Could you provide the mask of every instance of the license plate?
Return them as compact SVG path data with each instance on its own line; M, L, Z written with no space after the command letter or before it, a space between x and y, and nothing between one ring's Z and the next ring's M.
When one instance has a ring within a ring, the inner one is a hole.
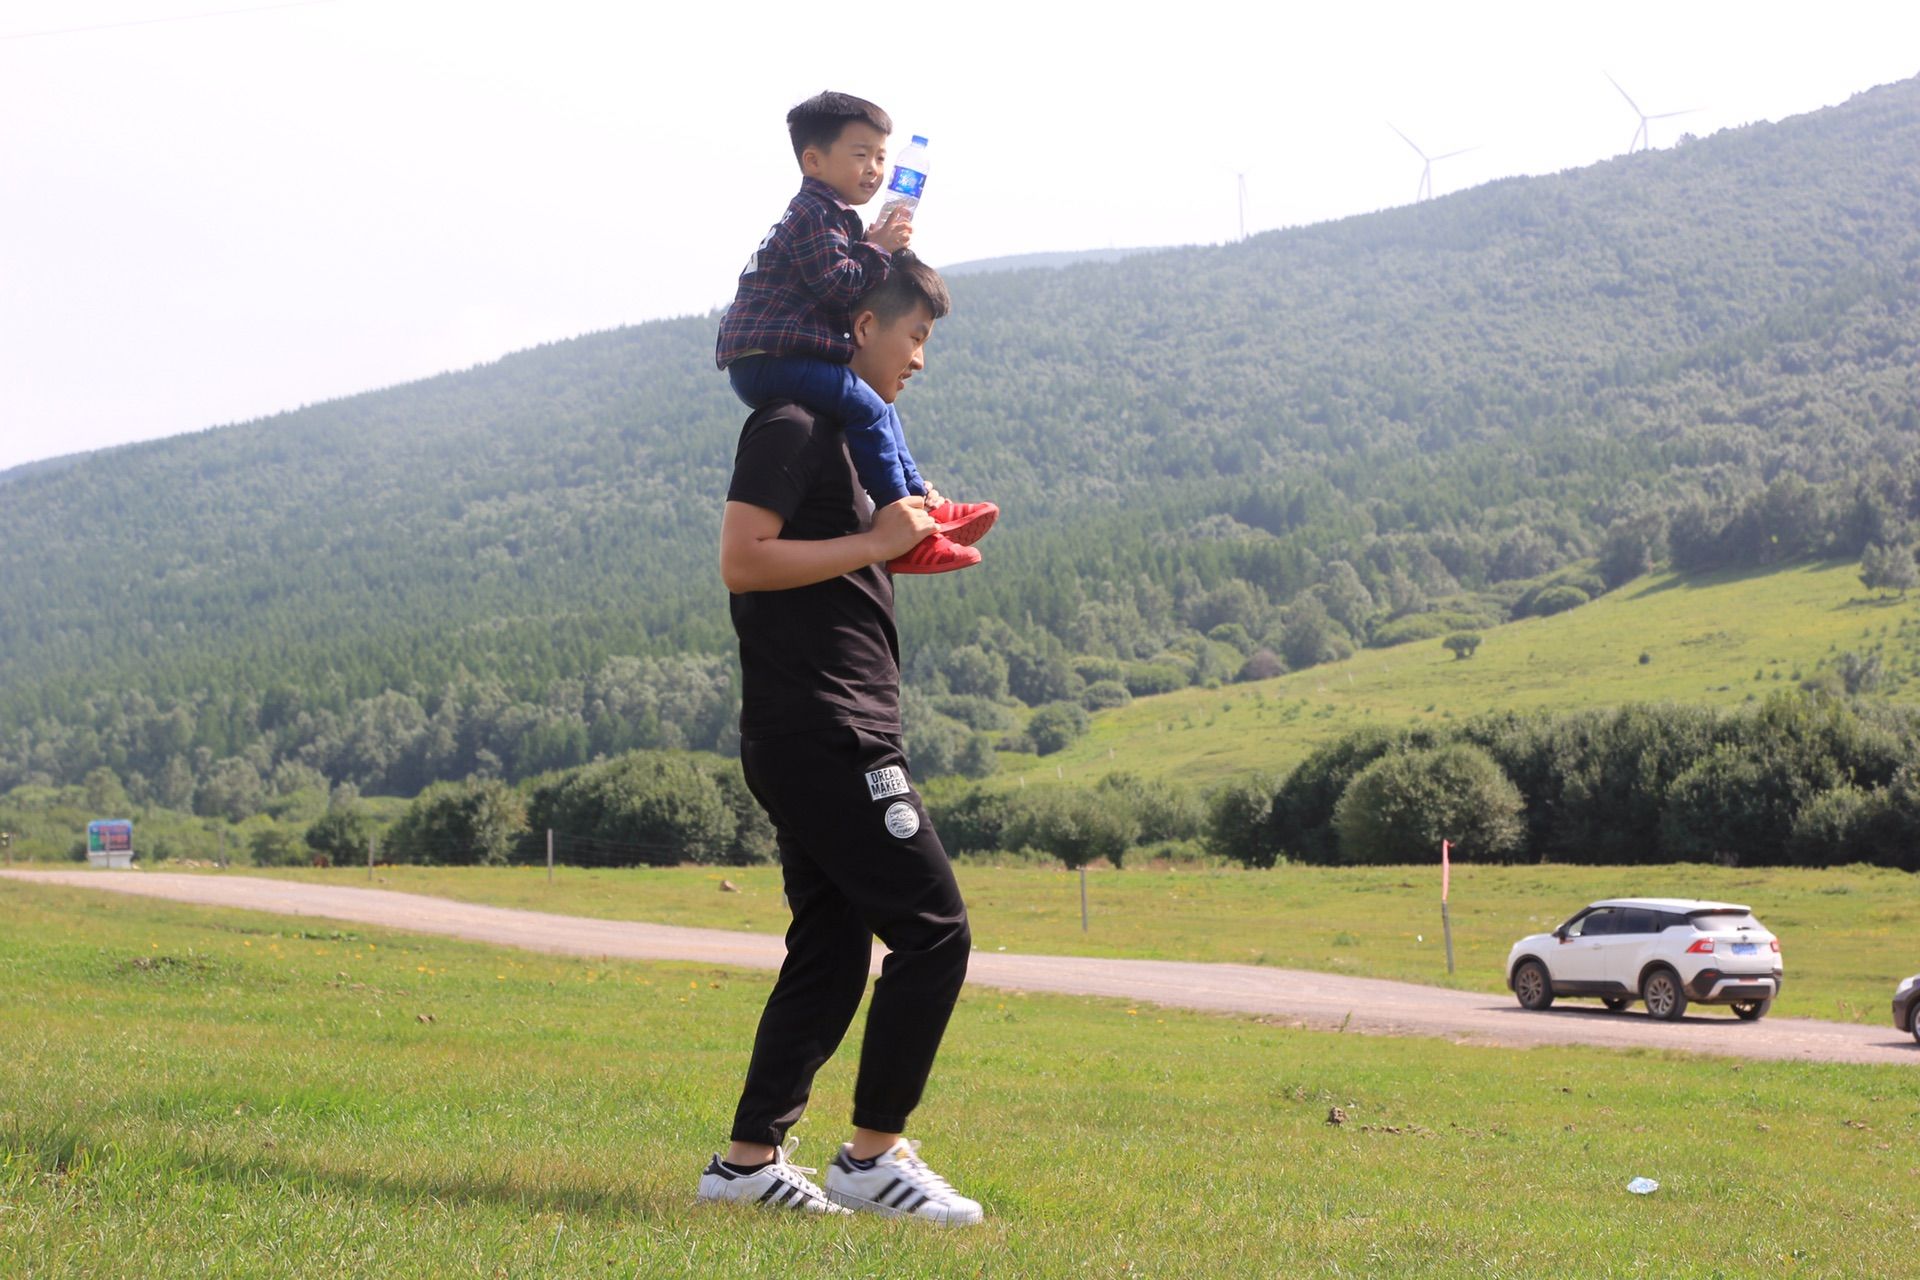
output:
M1756 954L1758 949L1757 944L1751 943L1734 943L1733 948L1733 954L1739 956L1747 956Z

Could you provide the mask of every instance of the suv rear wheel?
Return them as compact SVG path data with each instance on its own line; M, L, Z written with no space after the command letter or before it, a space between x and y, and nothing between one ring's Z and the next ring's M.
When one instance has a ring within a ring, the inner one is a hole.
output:
M1910 1030L1916 1042L1920 1042L1920 1001L1917 1001L1910 1015Z
M1650 1015L1660 1020L1676 1020L1683 1016L1688 1005L1688 998L1676 973L1671 968L1659 967L1648 974L1643 983L1642 996Z
M1745 1000L1732 1002L1731 1007L1736 1016L1743 1021L1756 1021L1765 1015L1770 1009L1772 1002L1771 998L1759 1000Z
M1544 966L1539 961L1530 959L1521 963L1515 970L1513 986L1519 1002L1523 1008L1536 1011L1546 1009L1552 1005L1554 997L1549 976Z

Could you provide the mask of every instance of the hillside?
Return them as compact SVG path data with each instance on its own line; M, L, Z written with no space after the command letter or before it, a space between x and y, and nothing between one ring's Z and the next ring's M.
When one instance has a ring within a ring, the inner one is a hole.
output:
M1052 756L1009 758L993 784L1018 788L1025 780L1091 783L1116 770L1148 779L1189 783L1256 774L1282 775L1314 749L1358 728L1450 724L1489 712L1566 712L1639 703L1680 702L1730 709L1825 676L1837 680L1843 654L1877 660L1872 691L1905 697L1920 674L1920 596L1886 597L1862 589L1855 564L1847 562L1686 577L1666 573L1634 581L1588 606L1547 618L1529 618L1490 629L1472 658L1459 661L1435 639L1373 651L1285 676L1213 689L1186 689L1094 715L1089 735Z
M980 570L903 589L910 676L950 733L996 733L970 695L1052 703L1112 683L1137 693L1331 660L1425 610L1491 623L1533 608L1554 577L1583 600L1668 558L1685 569L1764 564L1903 541L1920 506L1920 307L1920 81L1903 81L1830 110L1543 178L1503 181L1433 202L1213 248L962 277L906 411L925 470L959 496L993 496L1008 512ZM711 367L712 316L652 324L555 343L479 368L268 419L0 476L0 790L27 779L70 780L102 765L178 801L222 770L264 782L286 766L392 793L475 770L519 776L633 745L729 746L731 642L711 561L718 502L740 413Z

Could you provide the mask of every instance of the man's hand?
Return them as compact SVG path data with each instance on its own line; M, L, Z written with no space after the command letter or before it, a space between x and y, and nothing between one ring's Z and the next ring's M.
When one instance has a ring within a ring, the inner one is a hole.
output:
M891 560L906 553L937 528L937 524L926 510L927 500L918 496L911 496L894 502L876 513L871 529L871 534L880 553L877 559L881 561Z
M896 207L883 215L868 232L866 238L886 250L889 254L896 253L909 246L913 232L911 217L900 208Z

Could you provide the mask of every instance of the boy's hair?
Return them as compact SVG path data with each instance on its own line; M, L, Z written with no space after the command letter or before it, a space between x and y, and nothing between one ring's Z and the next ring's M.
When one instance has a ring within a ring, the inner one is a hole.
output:
M827 150L836 143L847 124L856 122L865 123L885 136L893 132L892 120L885 111L870 101L837 91L824 91L792 108L785 117L797 161L809 146Z
M884 323L891 323L913 310L917 304L925 303L934 319L942 318L951 312L951 299L946 285L937 271L907 249L892 253L890 268L884 280L855 303L854 311L871 310Z

